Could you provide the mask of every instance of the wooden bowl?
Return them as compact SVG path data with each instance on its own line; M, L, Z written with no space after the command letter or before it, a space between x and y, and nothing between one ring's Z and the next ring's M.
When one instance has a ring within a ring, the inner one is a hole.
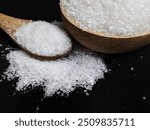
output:
M86 30L82 30L79 26L75 21L75 20L67 16L67 15L64 8L60 5L62 19L64 24L66 28L70 33L79 43L88 48L99 52L106 53L114 54L121 53L129 52L140 48L144 46L149 43L150 43L150 33L145 34L138 36L133 37L115 36L110 36L106 35L103 33L99 33L91 32Z

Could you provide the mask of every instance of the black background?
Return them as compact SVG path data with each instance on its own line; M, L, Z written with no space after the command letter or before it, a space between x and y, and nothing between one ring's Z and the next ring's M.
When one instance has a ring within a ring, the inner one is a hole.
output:
M0 112L150 112L150 49L150 45L138 50L131 53L118 55L105 55L105 61L109 69L111 69L111 73L106 74L105 80L100 80L94 87L89 96L84 95L83 90L78 89L74 92L68 97L62 97L58 95L54 95L53 97L43 98L43 93L42 89L38 88L34 90L30 90L28 93L16 92L14 95L15 86L11 85L16 81L7 82L9 81L3 81L0 85ZM21 1L13 0L0 0L0 12L16 17L20 18L36 20L44 20L49 22L55 20L61 20L60 15L59 4L59 0L19 0ZM0 44L4 45L0 49L1 52L8 44L11 46L16 47L9 37L0 29ZM0 76L3 74L4 70L8 67L9 63L0 56ZM131 71L131 67L134 67L134 71ZM146 96L146 100L142 99Z

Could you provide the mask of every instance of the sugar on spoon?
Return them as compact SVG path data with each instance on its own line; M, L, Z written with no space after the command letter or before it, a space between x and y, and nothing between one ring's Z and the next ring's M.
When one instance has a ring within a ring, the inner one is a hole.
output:
M23 45L18 42L17 41L15 37L14 38L14 34L17 30L18 29L22 26L33 22L34 21L28 20L27 20L16 18L0 13L0 28L9 35L10 38L23 50L28 54L33 57L41 60L54 60L62 57L66 55L71 51L72 47L72 46L71 42L67 41L70 42L66 44L67 47L63 49L62 47L61 51L60 53L58 48L58 50L54 55L48 54L50 55L46 55L39 53L31 51L26 45ZM41 48L40 48L41 50L39 51L43 51L49 47L43 49ZM59 48L57 46L57 45L53 47ZM63 32L62 31L60 35L62 35ZM48 36L51 37L53 38L53 36ZM36 45L32 46L35 47L36 47ZM56 27L52 28L53 29L55 29L55 28ZM58 28L56 29L57 31L58 29ZM50 50L50 47L49 48Z

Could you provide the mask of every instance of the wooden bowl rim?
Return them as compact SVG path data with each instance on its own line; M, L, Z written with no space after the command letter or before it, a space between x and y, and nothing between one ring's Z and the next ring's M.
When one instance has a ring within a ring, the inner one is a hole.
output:
M71 18L68 16L67 15L65 12L66 12L62 5L60 3L60 9L62 14L71 24L84 32L94 35L103 37L107 38L118 39L133 39L142 37L147 36L149 36L150 34L150 33L144 33L146 34L143 33L142 35L128 36L122 36L112 35L108 36L110 35L105 35L105 33L98 32L94 32L94 30L92 33L92 31L80 28L79 24L75 22L76 21L72 18Z

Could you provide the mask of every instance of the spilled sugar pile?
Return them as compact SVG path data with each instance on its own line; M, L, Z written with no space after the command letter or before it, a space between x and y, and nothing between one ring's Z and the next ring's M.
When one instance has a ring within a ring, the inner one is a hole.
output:
M56 93L61 92L61 94L67 94L67 95L71 92L75 90L75 88L80 87L84 88L86 90L92 90L93 85L95 84L98 79L100 79L104 78L104 74L108 72L107 68L103 61L101 57L97 55L97 53L92 52L78 45L76 45L71 53L67 56L63 58L53 61L41 61L30 57L25 53L23 51L15 50L10 50L10 52L6 55L6 59L8 60L10 64L7 69L4 73L3 78L8 80L10 81L16 78L18 78L18 82L16 84L16 90L20 91L24 91L28 88L32 86L33 88L36 87L42 86L45 91L45 96L51 96ZM58 28L62 28L59 23Z
M60 90L62 92L68 94L76 88L74 87L82 87L88 90L91 90L93 86L96 82L99 79L104 78L104 73L106 73L107 69L101 58L96 56L91 53L87 51L78 49L76 48L68 57L54 61L40 61L29 57L28 55L21 51L10 51L10 52L7 56L7 60L8 60L10 64L6 72L4 73L6 78L10 81L11 80L17 77L19 78L17 85L17 90L23 90L30 85L34 87L41 85L45 87L45 90L46 96L50 96L54 94L56 92Z
M65 53L72 48L72 44L70 39L64 31L60 28L52 24L48 23L44 21L38 21L36 22L31 22L27 24L23 25L17 29L17 30L14 34L13 33L14 37L19 44L20 45L34 54L40 55L43 56L54 56L61 55Z
M128 36L139 35L144 33L148 33L150 30L150 0L61 0L61 4L64 8L68 16L72 17L79 26L84 30L89 30L95 32L102 32L107 34L108 35L119 35Z

